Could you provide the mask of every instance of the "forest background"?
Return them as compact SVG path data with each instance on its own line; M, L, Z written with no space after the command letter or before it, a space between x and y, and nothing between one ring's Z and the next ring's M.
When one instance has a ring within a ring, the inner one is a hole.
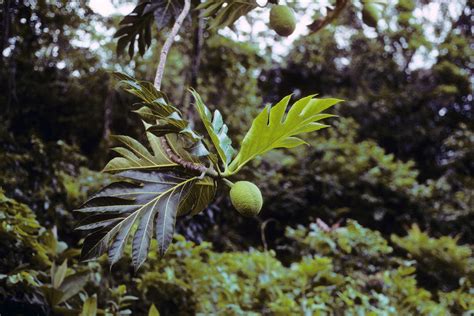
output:
M152 250L146 263L135 273L127 256L110 269L106 258L88 262L79 260L84 233L75 229L81 216L72 212L91 194L110 181L110 177L100 172L111 155L112 133L139 137L144 133L138 117L131 112L136 99L119 88L110 72L121 71L138 78L153 81L162 44L167 32L153 24L152 46L143 54L117 54L115 34L123 17L136 7L133 1L113 1L113 12L97 13L97 1L49 1L3 0L0 36L0 315L82 314L87 315L197 315L329 315L462 315L474 311L474 265L472 253L474 242L474 155L472 1L416 0L389 1L376 28L367 27L361 20L357 2L348 6L334 23L311 35L305 23L324 15L327 1L291 1L299 21L297 33L284 40L267 27L268 9L260 8L238 21L236 30L204 30L202 44L196 43L198 15L195 10L171 49L162 86L170 99L200 129L188 87L196 88L211 109L221 111L237 147L256 114L268 103L273 104L290 93L298 98L315 93L346 100L329 111L339 116L330 120L331 128L307 136L310 146L274 151L256 160L234 180L249 179L261 188L265 203L259 217L241 217L233 208L223 188L208 209L191 218L178 219L176 240L162 259Z

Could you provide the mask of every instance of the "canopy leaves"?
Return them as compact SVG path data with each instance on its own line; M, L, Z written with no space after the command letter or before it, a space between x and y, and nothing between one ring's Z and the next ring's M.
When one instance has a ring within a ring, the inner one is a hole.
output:
M255 0L225 1L227 0L207 0L199 5L196 9L198 10L202 10L201 17L212 17L209 27L211 29L216 29L228 27L232 26L239 18L245 15L258 6Z
M137 5L131 13L127 15L121 20L119 28L113 37L118 38L117 49L117 54L121 55L127 46L130 58L134 57L137 43L139 53L143 56L147 49L150 47L152 38L151 31L154 20L159 30L173 23L182 10L183 6L183 1L179 0L140 0Z
M151 31L153 16L152 11L145 10L151 1L141 1L130 14L127 15L121 20L119 28L115 34L114 37L118 38L117 46L116 50L118 55L120 56L128 45L128 53L131 59L135 53L135 44L138 43L139 54L143 55L148 47L151 45L151 38L152 40Z
M334 115L328 114L321 114L321 112L334 105L342 101L342 100L330 98L324 99L316 99L313 95L300 99L292 105L285 117L291 96L285 97L272 108L269 104L254 120L250 129L244 137L240 150L236 157L229 166L228 173L232 174L236 172L249 161L257 156L262 155L272 149L279 148L292 148L306 143L295 135L297 135L322 129L329 126L316 122Z

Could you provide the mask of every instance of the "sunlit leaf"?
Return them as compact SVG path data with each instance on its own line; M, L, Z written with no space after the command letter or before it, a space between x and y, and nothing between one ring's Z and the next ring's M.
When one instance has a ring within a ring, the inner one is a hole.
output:
M228 172L232 173L236 172L249 161L259 155L263 155L270 150L276 148L292 148L306 143L296 136L300 134L320 130L329 126L316 122L334 115L327 114L321 114L321 112L343 100L329 98L325 99L318 99L313 96L309 96L301 99L294 103L288 111L287 110L291 96L287 96L273 107L267 106L254 120L250 129L244 138L239 152L236 157L229 166Z

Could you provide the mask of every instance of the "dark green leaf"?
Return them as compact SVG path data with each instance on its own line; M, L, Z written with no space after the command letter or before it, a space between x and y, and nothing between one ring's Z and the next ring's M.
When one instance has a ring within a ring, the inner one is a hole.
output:
M171 25L176 19L181 12L183 7L183 1L179 0L146 0L140 2L133 11L122 19L120 23L120 27L113 37L119 38L116 52L120 55L128 45L130 58L133 58L135 51L135 42L138 43L139 52L142 57L151 44L151 27L154 19L159 30Z
M65 302L70 298L81 292L88 281L90 277L89 272L79 272L65 278L63 282L60 287L60 290L64 293L59 303Z
M209 26L210 29L215 29L224 28L232 25L241 17L245 15L258 6L255 0L246 0L234 1L230 2L225 0L207 0L201 4L195 9L202 10L201 16L211 18L211 22Z
M149 10L153 11L156 24L159 30L169 25L175 21L183 9L184 1L180 0L153 0L150 6Z
M146 33L150 26L153 20L153 14L146 9L149 5L151 1L141 1L131 13L124 17L120 23L120 27L114 36L119 38L117 46L117 54L121 54L128 44L128 52L131 59L133 56L135 51L134 47L136 42L138 42L140 53L142 56L151 43L150 37Z
M153 230L155 226L160 255L163 255L171 242L174 232L176 217L190 212L195 213L209 203L215 192L215 184L213 180L206 177L202 179L184 173L169 171L148 171L128 170L117 175L129 181L112 183L91 197L79 211L99 213L99 216L95 218L99 224L95 227L90 219L88 224L82 228L100 228L86 238L83 248L83 257L88 258L97 257L108 251L110 264L115 264L121 257L128 238L133 234L132 251L133 264L137 270L145 260L148 253ZM120 210L125 204L126 210ZM132 204L137 207L130 208Z

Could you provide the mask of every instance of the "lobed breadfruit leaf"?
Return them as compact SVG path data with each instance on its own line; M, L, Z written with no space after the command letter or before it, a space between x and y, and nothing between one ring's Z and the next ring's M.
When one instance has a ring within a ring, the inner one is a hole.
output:
M296 101L287 112L288 106L291 96L287 96L274 106L268 105L254 120L250 129L244 137L240 150L235 158L224 173L233 174L240 170L245 164L257 156L262 155L271 150L277 148L291 148L307 143L296 136L301 134L318 130L329 127L329 126L317 122L323 119L335 116L330 114L322 114L321 112L342 101L342 100L330 98L322 99L317 99L312 95Z
M146 147L136 140L130 137L118 135L112 137L117 141L121 143L124 147L116 147L111 149L120 156L114 158L107 164L103 170L104 172L115 173L130 170L154 170L173 167L178 165L176 163L172 162L165 152L158 137L148 132L146 134L152 151L150 152Z
M128 136L115 136L115 140L122 145L112 149L119 155L107 164L103 171L116 174L121 180L109 185L94 195L76 211L90 215L83 220L78 229L93 231L86 237L81 254L86 258L94 258L108 252L110 264L114 264L121 258L128 240L132 239L132 259L136 270L146 261L151 239L154 235L158 242L160 255L164 254L172 240L177 216L200 213L214 198L217 184L213 178L199 174L198 169L187 169L183 166L196 165L203 168L205 163L215 161L215 156L209 153L198 135L191 130L188 122L181 117L180 111L169 103L165 95L159 91L149 82L140 82L125 74L119 73L115 75L127 91L141 99L141 108L136 111L141 117L146 130L147 146Z
M147 258L151 240L154 234L158 242L160 255L164 255L172 240L174 232L176 217L190 213L195 213L201 210L203 205L207 205L214 196L215 190L214 180L208 177L200 178L176 170L156 171L129 170L117 174L122 180L111 184L94 195L81 207L76 211L92 215L85 218L77 229L94 231L86 237L82 251L83 258L94 258L108 252L109 260L111 265L117 262L122 256L128 240L133 236L132 247L132 259L135 269L139 268Z
M151 1L141 1L134 9L131 13L127 15L121 20L119 29L117 31L114 36L118 39L116 50L118 55L121 55L128 45L128 53L131 58L135 55L135 43L138 43L139 52L142 56L151 44L151 30L153 18L153 13L146 10Z
M183 118L181 112L175 107L169 103L166 96L155 88L152 83L145 81L138 81L128 75L121 73L114 73L115 76L123 86L125 90L141 99L140 108L134 112L138 114L144 122L147 130L157 136L164 136L170 134L176 134L185 139L186 144L184 146L194 155L198 157L204 157L210 155L202 141L202 136L198 135L191 127L188 121Z
M121 20L119 28L113 37L118 38L117 49L117 54L121 55L127 46L130 58L133 58L137 43L139 53L143 56L147 49L150 47L152 38L151 31L152 25L154 20L159 30L172 24L183 9L183 0L140 0L137 5L131 13L127 15Z

